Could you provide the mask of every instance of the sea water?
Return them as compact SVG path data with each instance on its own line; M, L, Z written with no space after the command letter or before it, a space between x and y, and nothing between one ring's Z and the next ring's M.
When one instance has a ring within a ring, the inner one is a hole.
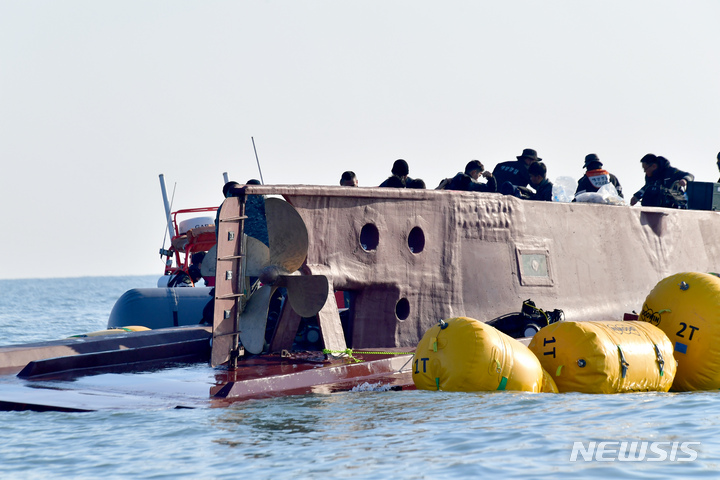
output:
M330 394L317 394L238 402L224 408L126 408L83 413L43 412L0 412L0 479L96 478L171 479L251 478L256 479L298 478L405 479L490 478L530 479L623 478L652 479L679 478L720 478L720 392L626 394L622 395L532 394L514 392L462 393L416 391L368 391ZM0 344L50 340L104 328L113 303L127 288L155 286L156 277L106 277L38 280L0 280ZM169 373L177 378L213 375L206 365L178 366Z

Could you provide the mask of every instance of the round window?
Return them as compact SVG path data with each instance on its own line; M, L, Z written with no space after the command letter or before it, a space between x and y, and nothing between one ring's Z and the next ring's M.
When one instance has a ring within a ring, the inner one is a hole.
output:
M377 228L374 224L367 224L362 227L360 234L360 243L363 250L368 251L372 251L376 250L379 243L379 232Z
M395 312L396 316L399 320L405 320L409 317L410 311L410 306L409 301L405 298L401 298L396 304Z
M411 252L417 254L424 250L425 242L425 238L423 230L419 227L414 227L410 232L408 236L408 246Z

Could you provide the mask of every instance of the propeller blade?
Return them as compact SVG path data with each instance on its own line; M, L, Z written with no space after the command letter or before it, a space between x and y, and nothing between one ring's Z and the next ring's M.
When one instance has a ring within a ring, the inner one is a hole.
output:
M258 239L246 235L246 255L247 259L246 268L246 276L259 276L261 271L269 265L269 248ZM213 277L216 275L217 253L217 245L213 245L206 254L201 265L201 275L204 277Z
M265 202L265 208L270 249L269 260L270 264L278 266L288 273L294 272L302 266L307 256L308 246L308 233L304 222L298 212L288 202L275 198L267 198Z
M200 268L202 276L207 278L216 276L216 260L217 256L216 252L217 248L217 245L213 245L207 252L201 264Z
M275 289L273 286L262 286L248 299L245 309L240 315L238 322L238 328L240 341L246 351L252 354L258 354L262 352L265 344L265 335L269 305L271 297Z
M263 243L254 237L246 236L246 258L247 258L245 275L250 276L257 277L263 269L269 265L270 249Z
M283 286L287 288L287 295L290 305L296 313L302 317L311 317L317 314L324 306L328 298L329 286L327 277L323 275L302 275L298 276L281 276L275 286Z

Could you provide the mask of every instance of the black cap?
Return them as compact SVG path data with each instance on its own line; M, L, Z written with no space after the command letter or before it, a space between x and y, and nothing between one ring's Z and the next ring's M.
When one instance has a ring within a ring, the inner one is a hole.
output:
M537 152L533 149L524 149L522 154L523 155L515 157L519 160L524 158L528 158L533 160L536 161L541 161L542 159L537 156Z
M597 163L601 167L602 167L602 163L596 154L592 153L593 154L589 154L585 157L584 166L586 169L593 163Z

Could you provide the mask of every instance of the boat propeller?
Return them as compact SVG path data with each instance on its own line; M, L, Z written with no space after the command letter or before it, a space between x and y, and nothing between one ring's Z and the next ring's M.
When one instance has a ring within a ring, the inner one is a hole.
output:
M303 317L311 317L318 313L327 301L329 288L328 279L322 275L303 275L299 270L303 265L307 257L308 247L308 231L302 218L292 205L278 198L266 198L265 203L269 247L253 237L246 236L245 277L257 277L261 286L251 291L239 316L238 326L240 341L247 352L254 354L261 353L264 347L267 318L270 301L276 288L284 287L287 292L287 300L293 310Z

